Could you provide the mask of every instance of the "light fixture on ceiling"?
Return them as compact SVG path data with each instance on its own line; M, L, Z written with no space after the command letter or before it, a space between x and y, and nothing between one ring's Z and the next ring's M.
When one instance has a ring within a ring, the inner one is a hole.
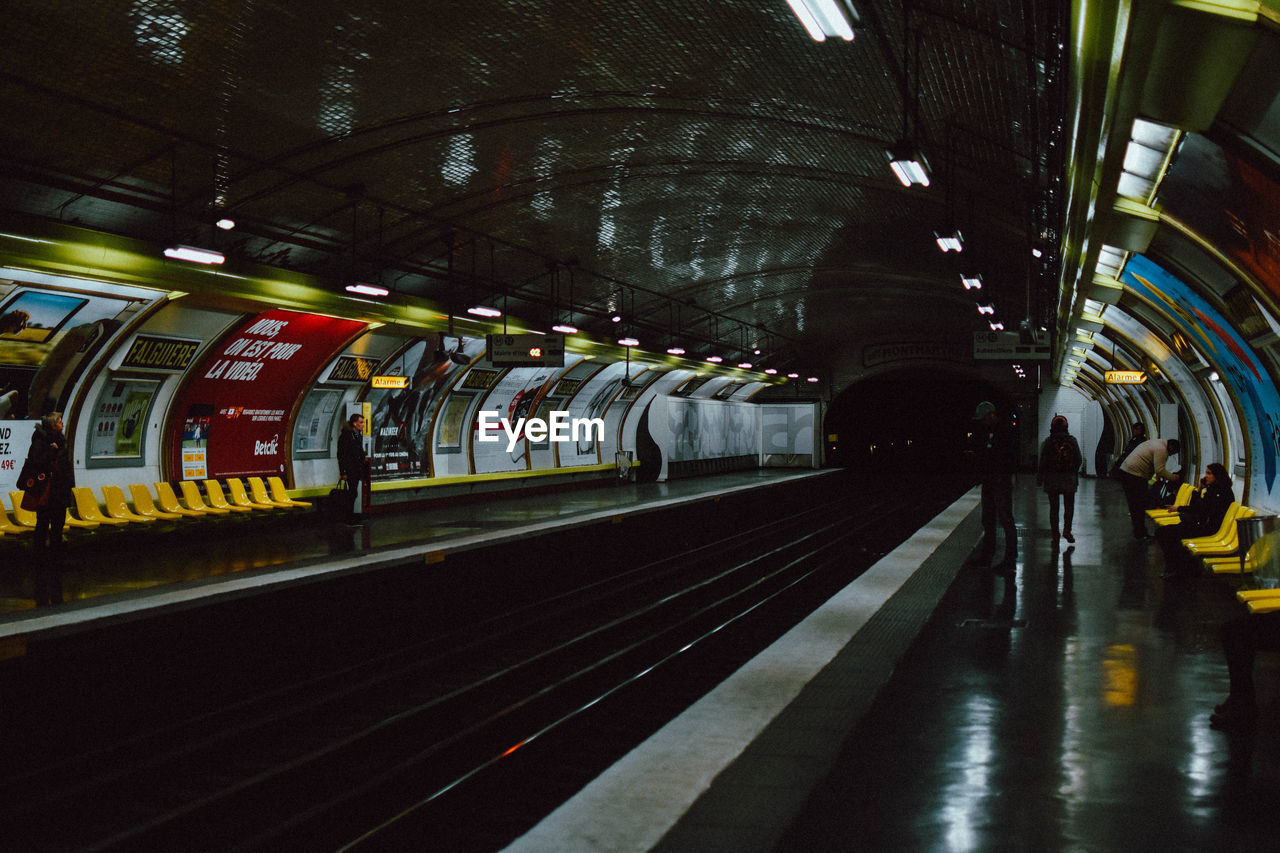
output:
M965 289L968 290L982 288L982 279L981 275L967 275L961 274L961 279Z
M706 357L706 361L711 363L718 364L723 362L723 358L717 355L713 355Z
M799 374L794 372L792 372L787 374L787 378L791 379L795 379L799 378Z
M345 290L352 293L369 296L378 297L387 296L390 291L386 288L379 286L361 283L346 284Z
M963 249L963 240L961 232L958 229L949 234L943 234L939 232L934 232L935 239L941 251L945 253L950 251L961 252Z
M566 323L557 323L551 327L553 331L565 334L576 334L580 331L577 327Z
M1004 331L1004 326L1002 322L989 322L989 327L991 331Z
M773 368L766 368L764 371L765 374L770 375L777 375L778 371Z
M221 230L228 231L234 229L236 226L236 221L227 217L222 217L215 221L215 226Z
M183 245L165 248L163 255L169 258L208 265L222 265L225 261L225 257L222 253L212 250Z
M994 305L984 305L978 304L977 308L979 315L990 315L994 314Z
M744 361L739 363L738 363L737 367L743 369L751 369L754 365L750 362Z
M806 381L810 383L815 383L819 382L819 378L815 376L809 376Z
M574 312L574 280L573 265L568 265L569 277L568 313L564 320L556 323L551 327L552 331L568 335L577 334L580 330L572 323ZM554 270L554 277L555 299L558 308L559 298L559 265L557 264Z
M617 340L618 344L625 347L634 347L639 345L639 341L633 337L622 337Z
M503 312L498 309L482 305L478 305L467 308L467 313L480 317L493 318L503 316Z
M666 353L673 355L677 355L677 356L686 354L686 350L684 348L677 346L674 346L667 348Z
M819 42L825 41L827 37L838 37L846 41L854 41L853 25L858 22L858 16L852 6L845 0L787 0L788 4L799 19L812 39Z
M930 172L927 160L921 152L916 149L910 147L905 143L901 143L886 151L892 171L904 187L909 187L915 185L926 187L930 185Z

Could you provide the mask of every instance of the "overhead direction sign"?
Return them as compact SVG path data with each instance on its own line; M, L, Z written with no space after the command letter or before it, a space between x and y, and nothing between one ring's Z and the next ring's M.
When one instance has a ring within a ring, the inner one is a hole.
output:
M400 375L375 375L371 377L371 387L383 389L400 389L407 388L409 383L409 377Z
M1017 361L1038 360L1048 360L1050 356L1050 348L1047 344L1033 343L1023 343L1019 332L993 331L978 331L973 333L973 358L980 359Z
M1146 382L1147 378L1145 371L1137 370L1109 370L1104 373L1104 381L1108 384L1140 385Z
M487 357L495 367L545 366L563 367L564 363L564 334L524 334L516 335L492 334L487 337Z

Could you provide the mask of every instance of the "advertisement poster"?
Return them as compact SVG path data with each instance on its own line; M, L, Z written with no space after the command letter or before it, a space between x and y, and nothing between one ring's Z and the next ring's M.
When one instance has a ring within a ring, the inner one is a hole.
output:
M174 401L165 434L169 442L169 471L186 479L280 475L284 473L288 446L288 415L318 372L347 342L366 327L363 322L281 310L276 310L248 318L209 350L201 362L194 367Z
M1123 275L1125 284L1164 309L1180 326L1182 331L1216 367L1240 408L1249 444L1248 451L1251 473L1252 501L1273 502L1280 498L1280 486L1277 482L1277 453L1280 446L1280 394L1265 366L1249 346L1218 311L1190 287L1144 256L1136 255L1130 258ZM1260 499L1257 489L1268 500Z

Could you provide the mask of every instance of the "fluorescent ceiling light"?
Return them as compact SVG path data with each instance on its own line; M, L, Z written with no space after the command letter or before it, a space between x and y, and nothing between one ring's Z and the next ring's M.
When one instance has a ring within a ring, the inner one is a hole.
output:
M502 316L502 312L497 309L485 306L475 306L467 308L467 313L477 316L492 318Z
M707 356L706 361L717 364L722 362L723 358L717 355Z
M810 383L816 383L820 380L819 379L818 377L810 376L812 377L808 377L806 381Z
M346 291L353 293L377 297L389 295L389 290L383 287L360 283L350 284L345 287Z
M984 305L978 304L977 308L979 315L990 315L994 314L994 305Z
M235 228L236 222L232 219L224 217L219 219L215 222L216 227L222 230L231 230Z
M934 231L936 241L940 249L945 253L951 251L961 252L963 249L963 244L962 235L958 229L952 233L944 235Z
M904 145L900 145L886 151L891 168L902 185L908 187L916 184L927 188L930 184L930 173L927 161L923 154Z
M982 279L981 275L966 276L966 275L961 274L962 283L966 290L982 288Z
M666 350L668 354L675 355L684 355L686 352L686 350L682 348L677 346L673 346Z
M792 372L787 374L787 378L794 379L799 378L799 374L797 373Z
M639 346L639 341L632 337L625 337L618 339L617 344L627 347Z
M766 368L764 372L768 375L775 375L779 372L773 368Z
M164 249L164 255L168 258L187 261L209 265L219 265L225 262L224 255L216 251L187 246L177 246Z
M744 361L737 364L738 368L745 369L750 369L753 367L753 363Z
M989 322L989 327L991 331L1004 331L1004 326L1002 322Z
M552 327L552 331L567 334L576 334L580 331L577 327L567 324L557 324Z
M825 41L827 37L839 37L846 41L854 41L854 35L851 21L838 0L787 0L788 4L804 26L810 37L819 42Z

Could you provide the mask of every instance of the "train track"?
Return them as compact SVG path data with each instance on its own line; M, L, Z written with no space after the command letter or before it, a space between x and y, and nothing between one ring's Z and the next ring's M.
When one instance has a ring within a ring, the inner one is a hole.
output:
M7 837L31 839L25 849L77 850L170 849L197 850L376 849L427 838L449 850L493 849L530 822L713 685L890 548L923 518L904 522L905 503L857 508L858 524L847 521L854 511L844 500L818 504L734 534L715 538L453 630L252 695L212 711L164 725L0 780L0 823ZM577 766L548 781L548 767ZM512 798L511 778L529 793Z

